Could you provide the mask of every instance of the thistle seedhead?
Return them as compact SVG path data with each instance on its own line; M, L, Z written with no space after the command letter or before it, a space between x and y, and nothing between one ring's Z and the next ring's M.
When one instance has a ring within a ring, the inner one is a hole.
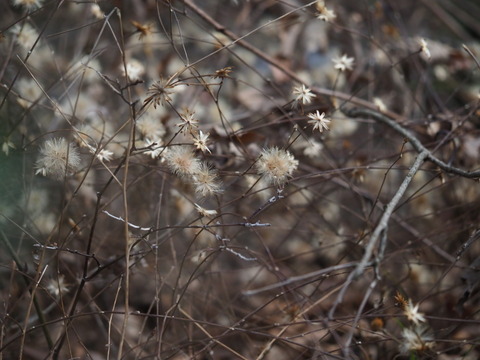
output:
M40 150L40 155L36 163L36 174L41 174L44 176L49 176L57 179L61 179L66 175L71 175L80 169L80 156L77 148L73 143L69 143L65 138L55 138L45 141Z
M263 150L261 156L256 164L257 172L265 178L268 182L279 186L284 184L287 180L291 176L298 166L298 162L291 153L285 150L274 147L272 148Z

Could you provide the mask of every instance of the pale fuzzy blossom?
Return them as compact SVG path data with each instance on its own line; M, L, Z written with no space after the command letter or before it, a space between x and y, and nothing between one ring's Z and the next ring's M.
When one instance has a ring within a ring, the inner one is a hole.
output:
M144 141L144 147L149 149L144 152L144 154L149 156L153 159L157 158L162 152L163 148L162 144L162 140L158 139L153 140L147 137Z
M152 103L155 110L158 105L163 106L172 101L172 97L170 96L174 94L173 85L169 84L165 79L161 79L157 81L150 86L147 91L147 95L149 95L144 101L144 106L148 105L148 104Z
M104 12L103 12L98 4L92 4L90 8L90 12L95 18L100 20L104 18Z
M97 159L98 159L103 162L107 162L111 160L114 154L113 152L106 149L101 149L96 155Z
M57 179L61 179L66 175L70 175L79 170L80 164L80 156L78 150L75 145L70 143L64 138L56 138L45 141L40 150L40 155L35 166L36 170L36 174L40 174L44 176L50 176Z
M26 50L30 50L35 42L39 36L37 31L30 24L27 23L23 24L19 24L15 25L12 29L12 33L16 36L16 43L22 47Z
M201 163L197 172L193 174L192 178L196 193L204 197L220 193L223 191L221 184L218 179L216 171L211 168L205 163Z
M195 156L195 155L190 147L181 145L183 146L173 146L167 149L164 153L164 158L172 172L180 176L191 176L199 172L201 164L199 160Z
M277 185L283 185L298 167L298 162L289 151L273 147L268 149L263 150L259 159L256 164L257 173L264 176L267 182Z
M201 251L199 251L190 258L191 262L195 264L199 264L207 257L208 253L207 251L203 250Z
M316 95L312 93L310 89L303 84L300 86L294 87L293 92L292 90L294 97L295 95L294 103L295 105L299 103L300 102L304 105L309 104L315 96Z
M420 51L422 56L425 60L429 60L431 57L431 53L428 47L427 41L423 38L422 38L418 40L420 47Z
M61 295L66 294L69 290L69 286L66 284L65 279L63 275L59 275L58 278L54 279L50 279L46 285L46 288L48 292L56 298L57 298Z
M308 114L308 116L311 120L308 121L308 123L313 124L313 130L314 132L317 128L322 133L324 129L329 131L328 124L332 121L327 118L325 118L326 113L322 112L321 115L317 109L316 113L312 113Z
M407 353L413 351L422 352L431 349L435 345L434 338L429 328L425 325L419 325L412 328L406 327L402 330L402 340L400 345L400 349L403 353Z
M165 135L166 131L165 127L161 121L161 117L153 111L146 111L136 122L136 126L138 130L142 135L143 137L147 138L151 138L160 139Z
M181 122L176 125L179 127L181 127L182 131L192 131L193 129L198 127L199 120L194 116L195 112L188 109L185 109L183 113L179 114L181 115Z
M195 205L194 203L196 209L201 216L210 217L208 218L216 216L218 214L216 210L208 210L195 203Z
M317 18L321 20L326 22L330 22L333 21L336 17L336 15L334 11L327 8L324 1L320 0L316 2L316 7L319 12L317 16Z
M15 149L15 146L9 138L8 138L3 142L2 146L2 150L5 154L7 157L9 154L9 150L10 148Z
M415 307L410 299L409 300L404 309L404 313L407 317L407 319L417 325L421 322L425 322L426 320L423 314L418 311L419 305L419 304L415 305Z
M142 79L142 77L145 73L145 66L139 61L135 59L130 59L132 60L127 61L125 65L121 64L121 69L123 76L128 75L128 79L131 81L138 81ZM126 74L125 72L126 69Z
M374 99L373 97L373 102L377 108L380 112L386 112L388 110L387 107L381 98L377 97L375 97Z
M29 10L32 10L41 6L43 1L44 0L13 0L12 2L14 6L22 6Z
M206 134L199 130L198 136L194 137L194 144L197 149L200 150L205 153L206 152L211 153L211 152L207 145L209 134L209 133Z
M23 78L18 80L15 84L15 88L17 89L19 96L17 99L17 103L19 103L22 107L27 108L34 102L42 96L42 91L38 84L32 79Z
M309 141L309 145L305 147L304 151L303 152L305 156L312 158L318 157L318 156L323 149L323 145L320 143L312 139L312 140Z
M351 70L353 69L354 59L353 57L349 57L345 54L338 58L334 58L331 60L335 63L334 68L339 71L343 72L347 70Z

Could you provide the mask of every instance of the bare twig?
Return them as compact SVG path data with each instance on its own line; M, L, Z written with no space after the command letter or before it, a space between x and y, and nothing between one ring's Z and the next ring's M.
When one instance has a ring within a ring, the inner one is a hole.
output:
M333 266L305 274L297 276L291 277L283 281L260 288L252 290L245 291L242 293L246 296L250 296L258 294L267 291L290 285L296 282L307 280L316 277L340 270L343 270L357 266L357 262L352 262Z
M215 30L222 33L231 39L232 42L209 54L205 57L189 65L193 66L209 57L226 48L228 48L236 44L244 48L276 68L298 83L305 83L295 72L286 67L281 62L270 56L260 49L247 42L245 38L261 29L257 28L242 36L238 36L233 32L229 30L223 25L219 23L199 7L191 0L184 0L184 4L202 18L206 22L215 28ZM351 95L346 93L318 87L312 87L312 91L320 95L331 97L335 97L353 104L374 110L379 109L376 105L370 102ZM402 120L402 116L393 112L386 110L384 114L390 117L398 120ZM299 10L295 9L277 18L276 22L287 16ZM316 2L314 1L302 7L306 7ZM270 22L263 26L271 24Z
M416 138L414 134L398 123L386 116L375 111L367 109L360 109L356 108L349 110L344 110L346 115L352 117L370 117L377 121L384 123L403 136L408 140L416 151L420 153L424 152L426 154L426 158L446 172L468 178L476 179L480 177L480 170L472 171L466 171L462 169L451 166L436 157Z
M342 302L347 289L353 281L355 279L362 274L369 263L381 234L386 230L388 223L393 212L398 203L407 189L415 174L417 173L424 161L428 156L429 152L427 150L420 152L405 178L390 202L388 204L384 212L366 245L363 257L356 267L354 271L352 271L345 282L343 287L329 313L329 318L332 318L337 306Z

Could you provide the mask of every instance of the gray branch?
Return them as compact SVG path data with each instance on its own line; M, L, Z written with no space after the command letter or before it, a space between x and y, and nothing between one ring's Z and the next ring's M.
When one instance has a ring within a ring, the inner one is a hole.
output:
M462 169L451 166L436 157L417 139L413 133L406 129L399 123L377 112L371 110L354 108L350 110L343 110L346 115L354 118L359 117L370 117L377 121L384 123L407 139L408 139L414 149L419 153L426 152L426 158L446 172L462 176L468 178L480 178L480 170L472 171L466 171Z

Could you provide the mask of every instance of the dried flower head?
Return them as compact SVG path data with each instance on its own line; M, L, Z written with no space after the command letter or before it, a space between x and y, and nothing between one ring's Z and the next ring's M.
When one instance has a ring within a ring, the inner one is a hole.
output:
M5 154L7 157L9 154L9 149L15 149L15 146L12 141L8 138L6 138L2 145L2 150Z
M310 140L309 141L309 145L304 148L303 154L308 157L313 158L317 157L321 152L323 150L323 146L322 143L320 143L312 139Z
M37 31L30 25L27 23L22 25L20 24L15 25L12 29L12 33L16 36L16 43L22 47L26 50L30 50L39 36Z
M138 39L141 40L145 37L151 35L153 32L153 24L151 23L146 24L142 24L136 21L132 20L131 19L131 24L136 28L136 32L140 33Z
M200 129L198 133L194 138L194 144L197 149L200 150L205 153L206 152L211 153L211 152L207 145L209 134L210 133L204 134Z
M214 74L213 78L220 78L222 79L230 77L229 74L233 71L233 67L229 66L215 71L215 76Z
M125 65L121 64L121 69L123 76L127 75L129 80L132 81L137 81L141 80L145 72L145 68L143 64L139 61L135 59L130 59L132 60L127 61Z
M402 341L400 345L400 350L404 353L406 353L414 351L419 352L423 352L433 348L435 344L433 335L428 327L424 325L419 325L412 328L407 327L402 330Z
M192 176L200 171L200 161L195 156L191 148L187 146L174 146L169 148L164 153L164 158L172 172L180 176Z
M107 162L111 160L114 154L112 151L106 149L102 149L96 153L96 157L102 162Z
M431 56L431 53L428 47L427 41L423 38L419 39L419 40L421 56L426 60L430 60Z
M267 181L276 185L281 185L286 182L289 177L291 177L298 166L298 162L291 153L285 150L279 149L276 147L263 150L259 159L256 164L257 171L260 175L264 176Z
M150 103L153 103L154 108L160 105L163 106L167 103L170 103L172 100L170 96L173 94L173 86L166 81L160 78L160 80L152 84L147 91L148 96L144 101L144 106L146 106Z
M344 54L339 59L338 57L331 60L335 63L334 68L340 71L341 72L343 72L347 70L351 70L353 69L354 59L353 57L348 57Z
M163 148L162 143L163 143L161 139L157 139L153 140L149 138L146 138L144 142L144 147L148 149L144 153L145 155L149 155L153 159L158 157L162 152Z
M92 4L90 8L90 13L97 19L103 19L105 15L104 16L104 12L103 12L98 4Z
M404 309L404 313L407 317L407 319L417 325L421 322L425 322L426 320L422 313L421 314L418 310L419 304L418 304L414 306L410 298L407 304Z
M69 290L69 288L65 281L65 279L63 275L59 275L58 278L54 279L50 279L46 285L46 288L48 292L56 298L57 298L62 294L66 294Z
M222 192L222 188L217 175L216 171L211 168L205 163L201 163L197 172L193 176L193 181L196 193L204 197L211 195L217 194Z
M405 310L408 304L408 302L405 298L398 290L394 298L395 302L395 306L400 307L400 309Z
M379 112L386 112L388 110L387 107L381 98L377 97L375 97L374 99L373 97L373 102L377 108Z
M66 175L70 175L79 170L80 162L80 156L78 150L75 145L70 143L65 138L55 138L45 141L40 150L40 155L36 163L36 174L41 174L44 176L50 176L57 179L61 179Z
M22 107L27 108L32 105L35 101L41 97L43 93L41 89L35 81L31 79L22 78L15 83L15 86L19 94L17 101Z
M157 139L161 138L166 134L166 130L159 116L152 111L146 111L136 122L136 126L138 130L142 135L143 137L148 138L153 138Z
M198 127L199 120L194 116L195 112L188 109L186 109L180 114L181 118L181 122L176 125L181 128L182 131L186 132L190 132L194 130L194 129Z
M332 121L327 118L325 118L325 114L326 113L322 112L321 115L317 109L316 113L312 113L308 114L308 116L311 120L308 121L308 123L313 124L313 130L314 132L317 128L322 133L324 129L329 131L328 124Z
M32 10L41 6L43 0L13 0L13 5L16 6L22 6L29 10Z
M292 91L294 96L295 96L294 103L295 107L300 101L303 105L309 104L315 96L316 95L312 93L310 89L303 84L300 86L294 87L293 91Z
M326 22L330 22L334 20L336 17L336 15L334 11L327 8L324 1L320 0L316 2L316 7L319 13L316 17L321 20Z
M196 209L201 216L210 217L208 218L216 216L218 214L216 210L208 210L195 203L195 205L194 203Z

